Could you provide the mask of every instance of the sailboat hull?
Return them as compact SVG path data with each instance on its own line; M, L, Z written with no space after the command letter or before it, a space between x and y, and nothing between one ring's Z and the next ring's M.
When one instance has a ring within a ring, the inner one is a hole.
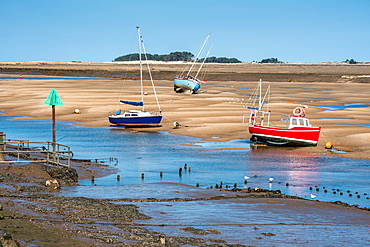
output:
M249 125L249 132L252 134L251 141L257 143L261 143L269 145L282 146L294 146L298 147L309 146L316 146L319 138L321 127L295 127L287 129L280 128L276 128L254 125Z
M186 92L190 93L194 93L199 90L200 86L201 85L197 82L193 80L187 79L178 78L174 78L174 91L180 93Z
M114 116L109 116L109 121L111 124L129 127L143 127L154 126L152 127L160 126L161 120L162 120L162 116L156 116L128 117L120 116L112 115Z

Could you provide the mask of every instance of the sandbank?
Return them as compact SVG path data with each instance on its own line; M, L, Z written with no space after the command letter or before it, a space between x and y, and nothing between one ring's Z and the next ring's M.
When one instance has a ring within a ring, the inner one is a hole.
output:
M290 114L295 107L301 105L309 106L306 112L313 126L321 126L322 132L317 147L299 148L303 151L321 153L349 158L370 159L370 135L368 125L370 121L370 108L367 107L328 111L324 106L344 106L348 104L369 103L368 93L370 89L369 63L353 66L338 64L292 64L264 65L251 63L216 65L207 65L209 77L215 79L207 81L196 94L178 94L174 92L172 77L183 68L183 64L165 63L152 64L154 82L163 115L162 126L157 128L133 129L135 131L167 131L172 134L196 137L209 141L226 141L234 139L250 139L247 126L243 124L243 115L249 113L245 106L256 84L258 78L271 83L271 95L269 107L272 112L272 121L279 126L281 114ZM118 104L119 99L132 100L139 100L138 80L74 80L54 79L48 80L26 79L0 79L1 85L2 110L7 114L31 117L37 119L51 119L51 108L43 103L52 88L56 89L64 104L56 107L57 115L56 119L62 121L74 121L81 125L95 127L109 126L108 114L119 109L130 109L130 107ZM33 63L0 63L0 73L6 71L2 76L8 76L13 72L23 72L31 74L80 75L84 72L106 75L111 78L124 78L125 72L137 72L137 64L93 63L57 63L35 62ZM145 96L146 110L157 111L156 105L150 85L150 81L146 80L144 91L149 93ZM336 149L344 152L325 152L325 144L331 141ZM172 125L176 121L181 125L176 128ZM81 114L74 114L74 109L79 109ZM156 76L162 79L156 81ZM19 74L12 74L18 78Z

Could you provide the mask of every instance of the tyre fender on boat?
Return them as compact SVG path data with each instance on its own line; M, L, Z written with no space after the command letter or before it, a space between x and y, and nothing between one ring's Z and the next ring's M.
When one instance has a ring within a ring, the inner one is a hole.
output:
M296 107L295 109L294 107L293 114L298 116L305 117L306 114L305 113L304 109L301 107Z

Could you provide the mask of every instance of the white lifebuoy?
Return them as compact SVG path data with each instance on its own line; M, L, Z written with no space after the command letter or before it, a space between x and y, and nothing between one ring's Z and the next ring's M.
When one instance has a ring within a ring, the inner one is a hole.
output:
M305 116L305 112L303 108L301 107L296 107L295 109L294 107L293 114L295 115L304 117Z

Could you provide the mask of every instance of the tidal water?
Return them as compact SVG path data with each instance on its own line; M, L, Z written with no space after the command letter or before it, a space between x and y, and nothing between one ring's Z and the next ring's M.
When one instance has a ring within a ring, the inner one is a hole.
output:
M225 142L212 141L206 142L196 138L174 135L159 130L154 132L136 132L123 128L111 127L107 120L107 127L85 127L77 125L71 122L57 121L57 142L70 146L75 158L88 159L105 159L111 157L118 159L118 162L106 163L121 170L116 174L95 179L93 183L90 179L78 181L81 186L75 186L63 189L73 191L76 196L82 196L100 198L116 198L122 196L116 191L125 190L125 185L135 185L162 182L171 182L207 188L218 186L222 182L223 188L228 186L232 189L236 183L237 188L257 187L275 190L280 190L284 193L310 199L312 194L316 196L315 200L328 201L340 201L363 207L370 207L370 160L338 158L328 154L324 147L321 154L302 152L297 148L252 147L247 139L242 139ZM0 130L6 134L8 139L36 141L52 141L51 120L11 120L15 117L2 114L0 118ZM270 177L274 178L273 183L268 182ZM244 176L250 177L245 184ZM116 179L120 174L120 181Z
M75 77L67 76L69 77L53 76L20 76L16 76L12 75L14 76L0 76L0 79L8 80L10 79L23 79L42 80L56 80L54 79L63 80L124 80L122 79L113 79L101 78L95 77L97 78L91 77Z
M370 102L366 102L368 103L356 103L346 104L339 106L314 106L317 107L323 108L328 110L333 111L343 110L351 108L361 108L370 107Z

